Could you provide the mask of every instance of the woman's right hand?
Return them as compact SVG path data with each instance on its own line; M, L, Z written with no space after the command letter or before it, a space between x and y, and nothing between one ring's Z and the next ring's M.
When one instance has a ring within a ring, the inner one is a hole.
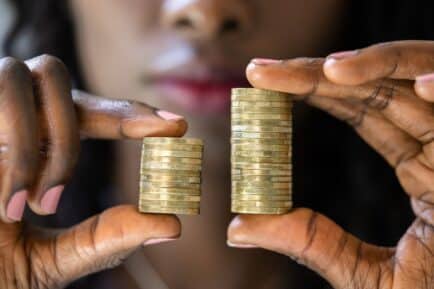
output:
M78 158L80 137L115 139L129 138L140 139L147 136L183 136L188 126L182 117L136 102L113 100L89 95L79 91L72 91L68 71L61 61L54 57L44 55L24 62L9 57L0 59L0 262L0 288L59 288L80 277L118 264L131 252L144 243L148 244L178 237L180 233L180 223L174 216L140 214L133 206L121 206L110 209L70 229L52 231L20 223L26 203L37 214L46 215L55 213L62 191L72 174Z

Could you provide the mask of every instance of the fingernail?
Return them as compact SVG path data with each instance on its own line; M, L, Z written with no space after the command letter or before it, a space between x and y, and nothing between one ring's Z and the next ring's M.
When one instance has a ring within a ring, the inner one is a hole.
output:
M7 217L13 221L21 221L24 211L27 199L28 192L25 189L14 194L10 200L6 210L6 213Z
M157 112L156 110L156 114L162 118L166 120L173 121L179 120L183 119L183 117L167 111L162 110L158 110Z
M172 241L177 240L177 238L157 238L155 239L150 239L144 242L143 245L146 246L156 244Z
M48 190L43 196L40 203L41 207L42 210L48 214L52 214L56 213L60 198L64 188L64 186L60 185L59 185Z
M251 64L252 63L256 65L269 65L276 64L281 62L281 60L270 59L264 58L255 58L251 60Z
M344 59L355 55L359 52L356 50L352 50L354 51L346 51L334 53L330 54L327 58L328 59L332 58L336 60L339 60Z
M257 246L248 244L240 244L232 243L232 242L228 240L227 243L227 244L229 247L240 248L258 248Z
M427 74L416 77L416 81L419 82L434 82L434 73L430 73L432 74Z

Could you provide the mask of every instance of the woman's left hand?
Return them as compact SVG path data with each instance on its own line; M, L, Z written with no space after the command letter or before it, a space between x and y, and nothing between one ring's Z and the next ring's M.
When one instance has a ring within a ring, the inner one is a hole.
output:
M228 243L236 247L261 247L285 254L306 265L328 280L337 289L364 289L433 288L434 278L434 41L402 41L375 45L361 50L333 54L325 59L310 59L306 58L283 61L253 60L247 69L247 76L253 86L296 94L295 98L315 106L352 125L359 135L392 165L400 182L409 196L416 219L394 248L387 248L368 244L352 236L326 217L308 209L300 208L281 216L237 216L228 229Z

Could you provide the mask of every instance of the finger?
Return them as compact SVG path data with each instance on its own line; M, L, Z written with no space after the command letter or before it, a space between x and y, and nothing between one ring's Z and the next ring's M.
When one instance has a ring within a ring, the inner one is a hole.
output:
M434 123L434 116L432 112L433 107L431 103L426 102L414 94L412 84L406 81L386 80L377 81L357 86L339 85L329 81L325 77L321 68L323 61L322 59L313 59L301 58L268 65L258 65L253 61L249 65L246 72L248 79L254 87L262 88L286 92L299 95L296 99L302 99L301 95L315 95L334 98L345 99L357 99L362 101L369 106L378 110L395 125L423 143L429 142L433 139Z
M73 90L72 93L75 104L81 135L85 137L111 139L128 138L139 139L148 136L155 136L178 137L183 135L187 129L187 124L184 118L178 115L151 107L146 104L132 101L108 99L91 95L78 90Z
M0 177L0 216L3 221L8 222L21 220L25 206L28 193L34 182L38 166L39 153L38 148L37 121L32 88L32 81L30 72L23 62L10 58L5 58L0 61Z
M49 282L55 283L56 287L63 287L68 283L83 276L119 265L129 254L142 245L154 244L175 239L179 237L181 230L179 220L173 215L140 214L134 206L120 206L108 210L59 235L55 239L41 240L36 245L41 256L52 256L44 260L38 260L44 264L37 264L37 259L32 260L35 266L44 270L46 274L50 274ZM48 288L53 284L44 284Z
M324 65L324 71L326 76L332 81L340 84L351 85L357 85L379 79L383 78L406 79L414 79L419 75L434 72L434 42L430 41L396 41L374 45L360 50L337 53L330 55Z
M48 135L41 135L42 161L38 182L29 196L29 204L36 213L45 215L55 213L64 186L71 176L74 168L78 159L80 137L71 94L71 86L68 71L61 61L56 58L49 56L41 56L25 62L32 72L34 87L34 94L36 99L39 118L40 118L39 124L46 127L40 131L46 131Z
M237 216L230 224L228 230L228 245L236 247L259 247L286 255L307 266L325 278L336 288L342 288L346 284L348 289L371 269L370 265L379 262L385 262L392 254L391 250L375 247L362 242L345 231L328 218L309 209L294 209L291 213L284 215L245 215ZM375 258L375 260L368 260L368 256ZM374 286L366 286L370 288Z
M416 79L415 86L415 90L418 96L419 96L423 99L430 102L434 102L434 73L423 75L417 77Z

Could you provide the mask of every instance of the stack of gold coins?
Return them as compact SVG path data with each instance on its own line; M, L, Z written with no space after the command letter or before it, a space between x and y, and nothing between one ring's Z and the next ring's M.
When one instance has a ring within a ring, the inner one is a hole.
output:
M201 175L203 148L203 143L201 139L185 138L152 137L143 139L140 180L140 188L139 211L146 213L163 213L197 215L200 211L201 183Z
M292 173L291 160L292 102L288 94L252 88L234 88L232 92L231 113L231 146L232 188L231 209L234 213L257 214L282 214L288 212L292 206Z

